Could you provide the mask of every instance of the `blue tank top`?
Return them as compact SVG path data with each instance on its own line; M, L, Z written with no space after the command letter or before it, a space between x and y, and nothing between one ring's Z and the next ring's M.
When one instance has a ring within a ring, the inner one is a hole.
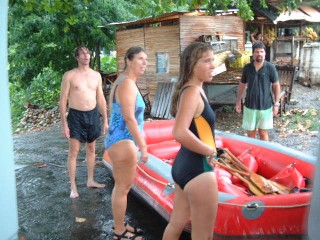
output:
M111 114L108 132L107 132L105 140L105 148L107 149L111 147L115 143L122 140L130 140L135 141L130 132L123 117L122 110L122 106L116 101L115 97L115 93L118 87L127 77L122 77L118 82L115 88L114 93L112 105ZM144 118L145 104L141 95L139 91L137 93L135 107L135 115L138 125L140 132L143 132Z

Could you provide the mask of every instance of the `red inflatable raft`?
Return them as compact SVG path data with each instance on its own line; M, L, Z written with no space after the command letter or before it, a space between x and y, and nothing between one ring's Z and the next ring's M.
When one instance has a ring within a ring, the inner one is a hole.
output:
M218 179L219 195L219 202L218 213L214 230L214 239L302 239L308 236L307 222L311 198L311 189L315 168L316 158L312 156L307 156L301 152L276 144L227 133L216 131L215 139L217 147L227 149L241 160L251 171L287 186L292 190L289 194L268 194L261 196L252 195L245 184L239 179L224 169L219 167L214 168ZM174 191L174 185L171 175L171 165L180 147L179 143L175 141L172 135L173 120L157 120L159 121L146 122L144 127L145 137L150 155L149 161L145 164L138 164L137 173L132 187L133 191L164 218L168 220L172 211ZM104 164L112 171L112 165L106 151L104 157ZM190 224L186 227L186 231L190 231Z

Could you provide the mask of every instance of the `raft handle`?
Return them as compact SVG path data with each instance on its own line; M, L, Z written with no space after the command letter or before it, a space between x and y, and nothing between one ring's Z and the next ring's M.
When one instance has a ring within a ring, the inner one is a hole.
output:
M256 203L251 203L246 205L247 210L255 210L260 206Z
M173 189L175 189L175 187L174 183L169 183L171 182L167 183L167 186Z

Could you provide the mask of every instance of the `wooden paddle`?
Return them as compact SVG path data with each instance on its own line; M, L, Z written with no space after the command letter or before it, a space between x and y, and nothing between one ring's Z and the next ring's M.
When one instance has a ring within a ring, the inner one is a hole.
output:
M219 159L220 161L224 161L220 158L219 158L215 160L215 164L227 170L235 173L240 173L238 174L244 175L248 177L250 176L250 174L246 172L230 167L220 162L219 163Z
M235 176L237 177L246 184L249 189L254 195L261 196L265 195L258 187L249 180L242 176L243 175L247 176L250 174L239 170L235 169L228 164L223 158L218 158L215 162L216 165L223 167L228 170ZM223 163L220 163L221 162Z
M249 178L263 193L268 194L275 193L284 194L288 194L291 190L287 187L274 181L267 179L260 175L251 171L251 170L244 165L242 161L232 154L229 150L230 149L224 149L226 152L230 157L231 158L227 160L229 160L236 166L242 170L249 174Z

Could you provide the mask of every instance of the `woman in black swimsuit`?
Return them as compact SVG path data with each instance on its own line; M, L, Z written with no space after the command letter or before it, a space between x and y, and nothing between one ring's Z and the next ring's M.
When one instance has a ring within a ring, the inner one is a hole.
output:
M214 129L215 115L209 104L202 87L204 82L210 82L214 74L214 56L212 47L208 44L199 42L189 45L184 51L181 58L180 75L172 101L171 114L176 117L173 133L176 140L181 143L181 148L175 160L172 170L172 175L176 186L173 211L168 225L163 236L163 240L178 240L185 226L191 218L192 224L192 229L191 233L192 239L201 239L205 240L212 239L213 235L213 228L216 216L218 203L218 191L216 178L213 168L217 150L216 149L214 139Z

